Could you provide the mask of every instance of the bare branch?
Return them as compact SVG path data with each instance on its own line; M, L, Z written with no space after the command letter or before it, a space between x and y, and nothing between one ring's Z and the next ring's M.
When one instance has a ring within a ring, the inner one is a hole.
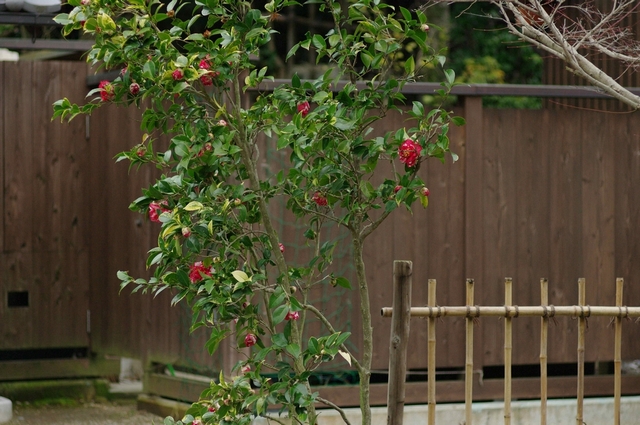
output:
M625 27L627 18L640 10L640 3L635 0L612 0L605 10L601 3L593 0L586 0L577 5L565 4L567 0L492 0L499 10L508 30L520 39L564 61L569 71L583 78L590 84L635 109L640 108L640 96L634 95L617 81L629 68L640 68L640 44L631 28ZM608 75L592 61L596 52L620 61L627 66L619 75ZM431 3L466 3L474 0L431 0Z

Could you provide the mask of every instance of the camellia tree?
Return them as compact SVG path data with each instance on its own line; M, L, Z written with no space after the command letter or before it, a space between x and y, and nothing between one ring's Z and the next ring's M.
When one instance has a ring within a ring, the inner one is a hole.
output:
M273 34L271 18L284 8L298 6L293 0L272 0L257 6L248 1L199 0L194 3L162 3L152 0L70 0L73 10L56 18L66 33L79 29L95 36L95 45L88 55L88 62L110 69L123 69L119 77L90 91L88 104L76 105L63 98L54 104L54 117L69 119L108 103L143 106L143 141L117 157L134 165L153 164L165 173L130 206L161 225L157 247L150 250L147 264L155 273L148 281L119 271L122 286L155 293L168 289L175 292L174 302L187 301L193 312L193 329L206 325L212 332L206 348L213 353L224 338L233 338L239 350L250 346L249 354L236 366L234 378L221 375L179 421L167 417L166 424L247 424L255 417L268 417L280 423L279 412L297 423L317 424L315 405L320 402L340 411L346 424L347 418L335 402L324 399L310 389L309 376L326 361L347 361L359 374L362 424L370 424L369 387L373 346L371 316L363 252L365 241L397 207L410 208L418 200L426 207L429 193L418 173L421 163L432 157L444 161L449 150L448 127L463 121L440 108L426 109L419 101L404 109L413 127L396 129L378 137L370 136L373 124L405 101L402 89L424 66L443 65L445 59L426 44L427 19L423 12L391 7L378 0L353 0L346 11L337 1L309 0L334 19L334 28L325 34L309 34L288 53L288 57L315 48L318 60L330 64L330 70L314 81L302 81L297 77L269 92L260 92L260 84L269 78L267 68L257 69L252 61ZM344 344L350 334L337 329L315 305L308 294L317 285L351 286L351 282L331 271L332 251L335 243L323 229L331 223L341 226L351 237L352 257L361 304L363 345L358 357ZM308 241L309 261L302 265L286 264L283 236L278 233L270 205L282 201L305 227L304 236ZM274 148L290 153L287 167L267 175L260 169L259 140L274 140ZM397 73L398 54L409 41L422 50L419 62L412 57L403 57L403 76ZM319 335L308 335L304 327L312 319L320 321L324 328ZM445 96L454 81L453 72L444 70L441 95ZM153 141L164 132L172 137L168 148L158 150ZM243 103L243 92L250 89L260 93L250 106ZM388 173L377 170L380 163L392 164ZM193 29L204 22L200 33Z

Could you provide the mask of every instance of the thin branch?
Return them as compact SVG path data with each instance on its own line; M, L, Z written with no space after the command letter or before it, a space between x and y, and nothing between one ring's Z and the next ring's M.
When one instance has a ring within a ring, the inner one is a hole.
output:
M346 414L343 409L338 406L330 401L319 396L315 399L322 403L328 406L329 406L335 410L339 413L343 420L347 425L352 425L346 416Z

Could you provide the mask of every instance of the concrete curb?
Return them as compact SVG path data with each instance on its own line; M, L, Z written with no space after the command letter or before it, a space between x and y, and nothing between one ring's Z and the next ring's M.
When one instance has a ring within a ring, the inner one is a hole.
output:
M0 397L0 423L4 423L10 421L12 418L12 403L9 399L2 397Z

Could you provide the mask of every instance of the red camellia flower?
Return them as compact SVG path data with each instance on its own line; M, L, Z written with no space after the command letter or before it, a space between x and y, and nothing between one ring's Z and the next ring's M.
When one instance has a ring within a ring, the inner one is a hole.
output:
M321 194L319 192L315 192L312 198L313 201L319 206L327 206L328 203L326 197L325 197Z
M175 81L181 80L184 76L182 71L181 69L177 69L173 71L172 76Z
M134 82L134 83L131 84L129 88L130 93L134 96L138 94L140 92L140 88L139 84Z
M99 88L100 90L101 101L106 102L113 100L113 99L115 95L115 91L113 86L109 81L105 80L104 80L99 83L98 89Z
M166 201L162 201L158 202L153 200L149 205L148 213L149 217L152 222L160 223L159 217L162 213L170 211L167 206Z
M245 337L244 342L246 347L250 347L256 344L257 340L257 338L254 334L250 333L248 333Z
M298 320L299 318L299 312L295 311L289 311L285 317L285 320Z
M428 197L430 193L429 189L427 187L423 187L421 190L423 195L426 197Z
M200 78L201 83L205 86L209 86L213 85L213 81L210 75L202 75Z
M194 263L194 264L190 266L189 278L192 283L196 283L202 280L204 275L211 277L213 270L213 268L209 266L209 267L204 266L202 262L199 261Z
M209 60L205 58L200 61L199 66L200 69L207 69L207 70L211 68L211 64Z
M279 249L281 253L284 253L285 251L285 246L281 243L279 243Z
M310 110L310 105L308 101L305 101L297 105L297 111L303 116L301 117L306 117Z
M404 163L407 167L411 167L415 166L420 154L422 147L417 143L411 139L406 139L401 145L399 149L399 153L400 161Z

